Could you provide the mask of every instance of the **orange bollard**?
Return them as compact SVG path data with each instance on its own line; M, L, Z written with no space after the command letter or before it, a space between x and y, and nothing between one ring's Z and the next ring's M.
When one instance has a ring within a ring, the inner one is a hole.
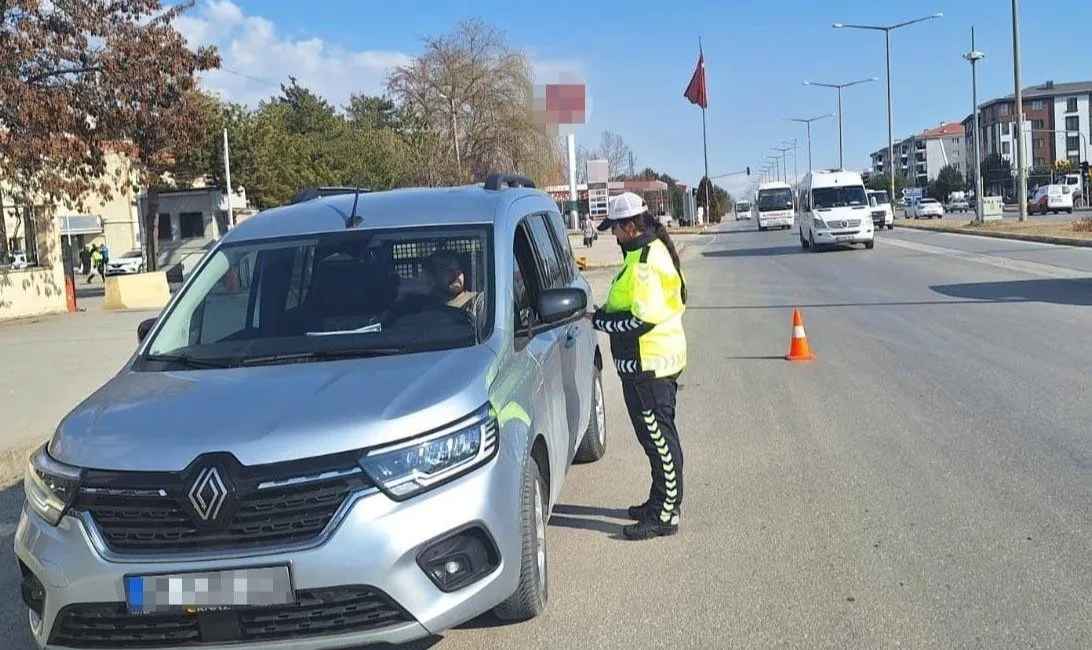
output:
M66 274L65 278L66 306L68 314L77 312L75 282L73 276L70 274Z
M798 361L811 360L815 358L810 348L804 328L802 316L799 309L794 309L792 327L792 333L789 352L785 358L791 361Z

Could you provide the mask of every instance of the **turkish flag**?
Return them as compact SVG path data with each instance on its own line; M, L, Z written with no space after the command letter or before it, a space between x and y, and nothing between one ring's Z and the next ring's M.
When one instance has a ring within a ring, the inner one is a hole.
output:
M707 88L704 59L703 53L700 49L697 67L684 93L684 97L694 104L698 105L705 110L708 107Z

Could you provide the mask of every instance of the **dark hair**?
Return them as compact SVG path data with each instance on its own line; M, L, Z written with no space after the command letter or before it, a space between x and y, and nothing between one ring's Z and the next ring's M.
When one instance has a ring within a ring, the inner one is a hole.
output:
M681 269L681 265L676 248L665 227L657 217L647 211L633 218L637 227L643 232L653 233L665 246L670 255L681 282L681 297L684 305L687 301L687 287Z

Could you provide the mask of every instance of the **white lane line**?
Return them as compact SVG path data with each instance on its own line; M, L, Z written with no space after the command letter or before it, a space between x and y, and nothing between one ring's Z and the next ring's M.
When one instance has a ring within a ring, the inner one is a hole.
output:
M1034 275L1059 279L1079 279L1092 277L1092 272L1076 270L1058 266L977 253L948 248L891 238L883 240L882 244L990 266L1007 270L1022 272Z

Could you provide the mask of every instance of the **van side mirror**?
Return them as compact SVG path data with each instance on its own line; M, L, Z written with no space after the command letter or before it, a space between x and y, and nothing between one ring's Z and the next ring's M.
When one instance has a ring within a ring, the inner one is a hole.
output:
M139 323L137 329L137 334L138 344L143 342L157 320L156 318L150 318Z
M587 307L587 295L583 290L575 288L556 288L543 291L538 302L538 314L542 325L552 325L566 321L586 311Z

